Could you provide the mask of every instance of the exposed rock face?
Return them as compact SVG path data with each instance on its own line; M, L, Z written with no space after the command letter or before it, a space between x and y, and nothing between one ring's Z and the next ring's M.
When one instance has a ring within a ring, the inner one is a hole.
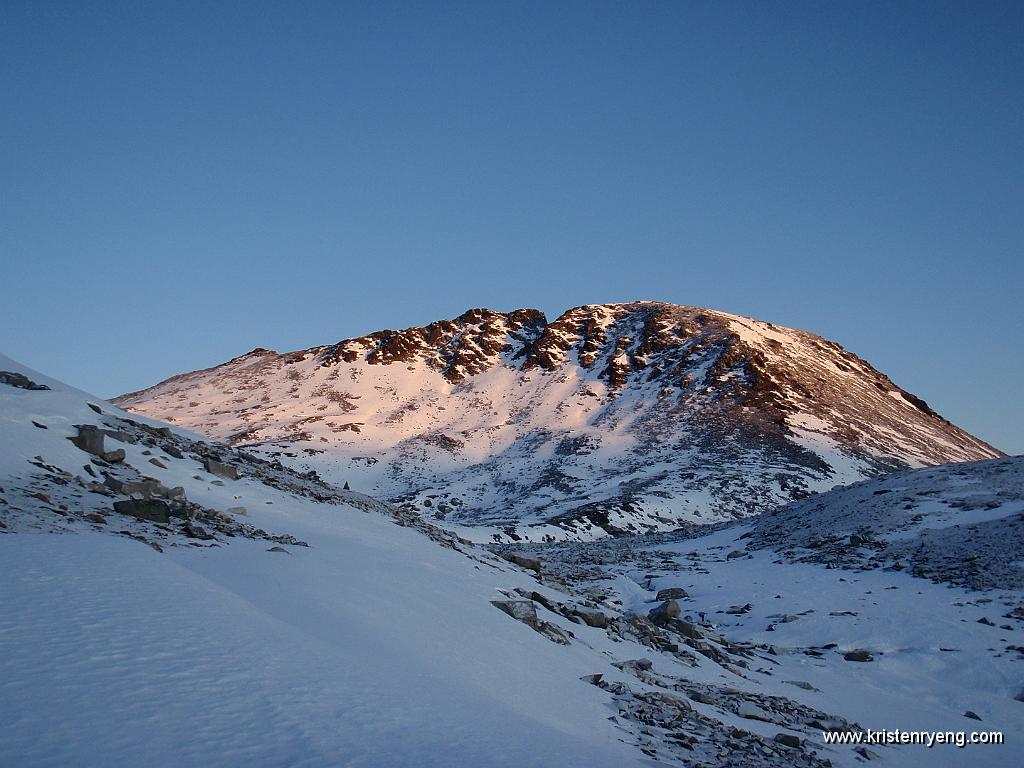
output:
M24 375L20 373L7 371L0 371L0 384L5 384L14 387L36 391L43 391L50 390L50 387L34 382Z
M368 491L450 523L491 526L487 535L502 540L578 537L667 529L685 522L712 522L756 513L809 494L899 468L996 457L1001 453L939 417L923 400L903 390L858 357L822 337L712 310L650 302L576 307L550 323L535 309L501 313L479 308L420 328L380 332L282 356L260 348L215 368L175 377L154 387L118 398L117 404L318 472L339 485L351 478Z

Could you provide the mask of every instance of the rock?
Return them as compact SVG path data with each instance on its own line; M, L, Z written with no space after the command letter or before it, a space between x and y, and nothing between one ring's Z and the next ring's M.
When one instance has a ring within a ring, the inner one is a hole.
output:
M674 600L666 600L655 608L649 611L648 616L652 622L658 625L664 625L673 619L677 619L681 613L678 603Z
M851 534L849 538L849 542L851 546L858 547L864 544L864 539L860 535L856 534Z
M203 466L206 471L212 474L229 479L234 480L238 479L238 474L237 469L233 466L210 459L203 460Z
M78 427L78 435L69 438L73 444L80 449L93 455L102 457L105 452L104 441L104 432L97 427L92 425L83 425Z
M727 554L726 559L730 560L746 556L747 552L743 550L733 550Z
M491 601L491 604L515 619L524 623L534 629L539 629L539 623L534 603L530 600L506 600L502 601Z
M183 459L184 455L182 451L172 444L161 445L162 450L168 455L176 459Z
M986 617L982 617L976 622L987 626L995 626L995 622L990 619Z
M89 513L83 516L85 520L99 524L106 524L106 518L101 515L97 513Z
M765 722L773 722L771 715L760 708L748 702L742 702L736 712L737 716L746 719L750 719Z
M102 456L103 460L111 464L124 462L126 454L124 449L119 448L112 451L105 452Z
M729 607L725 612L725 613L733 615L742 615L747 613L752 610L752 604L748 603L741 606L735 605Z
M576 614L583 619L584 623L591 627L606 629L610 624L610 618L602 612L597 610L583 608L577 609Z
M238 506L233 507L228 507L227 512L233 515L240 516L247 516L247 511L246 507Z
M188 537L203 540L212 540L214 537L208 533L201 526L193 525L190 523L186 523L182 528L182 533Z
M868 650L862 649L855 649L844 654L844 659L848 661L859 662L868 662L873 661L873 656Z
M541 570L541 563L538 559L518 553L505 553L503 558L521 567L540 572Z
M661 601L682 599L688 597L688 594L685 589L677 587L661 589L656 596L656 600Z
M45 425L39 422L33 420L32 423L35 427L42 429L47 429L49 428Z
M696 625L690 622L684 621L677 621L673 623L673 628L686 637L696 640L703 639L705 636L703 631Z
M274 546L266 550L266 551L270 552L279 553L292 554L280 546Z
M854 752L859 755L863 758L867 760L871 760L878 759L878 755L862 746L854 748Z
M51 389L48 386L35 383L22 374L14 372L4 371L0 371L0 383L14 387L28 390L41 391L47 391Z
M149 459L149 463L159 468L165 469L168 467L162 462L156 458Z
M801 748L801 741L799 737L795 735L779 732L774 738L775 742L790 748L797 749Z
M651 670L653 667L653 663L650 659L644 658L633 660L628 663L637 668L643 670Z
M98 414L102 414L103 413L102 409L98 405L91 403L87 403L88 407Z
M167 502L157 499L129 499L114 502L114 510L119 513L132 516L138 519L165 524L169 522L171 510Z
M598 673L584 676L580 678L583 681L589 683L593 685L600 685L603 678L603 674Z
M983 720L976 713L970 710L968 710L963 713L964 717L975 720L979 721Z

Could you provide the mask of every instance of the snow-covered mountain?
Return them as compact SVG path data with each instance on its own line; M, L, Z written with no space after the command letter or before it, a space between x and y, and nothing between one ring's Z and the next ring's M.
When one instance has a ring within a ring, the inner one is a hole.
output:
M999 766L1019 763L1024 690L1019 670L1024 649L1024 458L1013 458L904 471L805 499L750 521L585 542L482 547L432 525L417 514L338 488L277 463L123 411L0 356L0 766L128 766L513 766L738 765L768 768L847 766ZM825 733L865 730L1003 732L1005 744L967 747L827 743Z
M754 514L786 502L895 469L997 457L1001 453L938 416L923 400L901 389L859 357L819 336L717 311L650 302L576 307L549 323L539 311L524 309L505 314L476 308L452 320L399 331L387 331L282 355L261 348L211 369L185 374L115 400L123 407L262 454L395 502L481 540L554 540L671 529L685 522L709 523Z

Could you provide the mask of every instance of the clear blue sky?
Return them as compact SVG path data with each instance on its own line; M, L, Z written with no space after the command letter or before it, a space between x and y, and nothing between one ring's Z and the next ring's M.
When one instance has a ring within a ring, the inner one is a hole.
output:
M260 345L284 351L453 316L470 307L538 307L553 316L577 304L646 299L710 306L821 333L846 345L958 423L1008 452L1024 452L1022 289L1024 285L1024 3L469 2L465 3L27 3L4 1L0 12L0 350L103 397L142 387L180 371L210 366Z

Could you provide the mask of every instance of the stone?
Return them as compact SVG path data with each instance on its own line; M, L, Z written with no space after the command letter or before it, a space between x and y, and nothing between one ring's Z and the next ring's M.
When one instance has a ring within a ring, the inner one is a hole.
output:
M799 737L795 735L780 732L774 737L774 741L777 743L790 748L797 749L801 748L801 741Z
M976 622L987 626L995 626L995 622L987 617L983 617Z
M733 550L727 554L726 558L729 560L735 559L746 556L746 551L742 550Z
M123 462L126 457L126 453L124 449L119 448L112 451L109 451L102 454L103 460L111 464Z
M673 628L686 637L696 640L704 639L705 636L703 631L696 625L690 622L684 621L678 621L673 623Z
M102 457L105 453L104 440L104 432L97 427L92 425L83 425L78 427L78 435L69 438L73 444L80 449L93 455Z
M182 451L172 444L167 444L162 446L161 446L163 451L168 455L176 459L181 459L185 457Z
M105 524L107 520L103 516L97 513L89 513L83 516L85 520L99 524Z
M964 717L975 720L980 721L983 719L974 712L970 710L966 710L963 714Z
M103 413L102 409L98 405L91 403L87 403L88 407L98 414L102 414Z
M203 540L210 540L215 538L200 526L187 523L182 527L182 533L188 537Z
M667 600L648 612L648 616L652 622L658 625L664 625L673 619L677 619L681 613L678 603L674 600Z
M848 661L859 662L868 662L873 661L873 656L867 649L855 649L844 654L844 659Z
M772 716L762 709L748 702L742 702L739 706L736 712L737 716L746 719L750 719L765 722L772 722Z
M688 597L688 594L685 589L677 587L661 589L656 596L656 600L661 601L682 599Z
M51 390L48 386L35 383L27 377L20 373L5 371L0 371L0 383L19 388L30 390L38 391Z
M601 611L583 608L576 611L585 624L591 627L605 629L610 625L610 618Z
M39 422L33 420L32 423L35 427L42 429L49 429L46 425Z
M266 551L275 553L279 553L292 554L280 546L274 546L266 550Z
M238 479L238 474L237 469L233 466L210 459L205 459L203 462L204 469L208 472L215 475L229 479L234 480Z
M247 511L246 507L240 506L233 507L228 507L227 512L233 515L240 516L247 516Z
M162 462L156 458L149 459L149 463L157 467L162 469L166 469L168 467Z
M129 499L115 502L114 507L116 512L134 517L138 519L165 524L169 522L171 510L167 503L158 499Z
M583 681L589 683L593 685L600 685L603 678L603 674L598 673L584 676L580 678Z
M503 601L491 601L491 604L510 616L534 629L539 629L539 623L534 603L530 600L505 600Z

